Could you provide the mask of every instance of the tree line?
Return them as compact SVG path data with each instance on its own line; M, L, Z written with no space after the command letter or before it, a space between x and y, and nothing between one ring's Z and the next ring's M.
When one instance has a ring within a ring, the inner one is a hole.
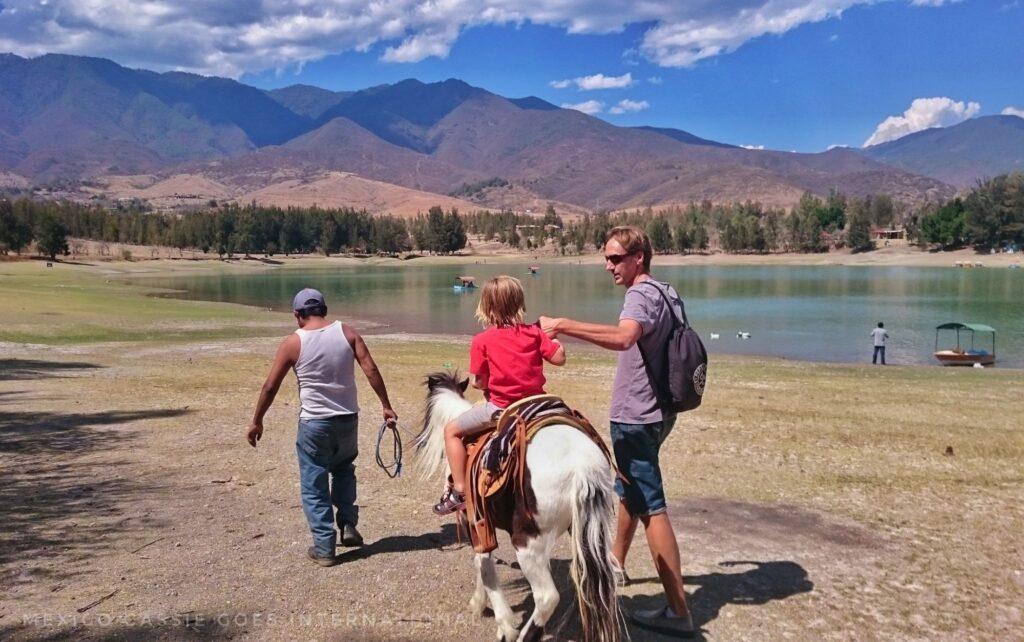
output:
M629 211L588 215L566 224L550 204L542 219L509 212L477 212L467 218L467 229L487 240L495 240L512 247L530 250L552 242L564 253L570 250L580 254L590 248L601 249L608 230L617 225L634 225L646 230L657 253L701 252L716 249L727 252L767 253L776 251L823 252L833 248L847 246L859 251L873 249L870 231L872 226L885 227L893 224L897 217L897 206L886 194L853 199L834 191L824 200L807 192L792 210L769 207L757 202L736 203L729 205L706 202L655 210L651 208Z
M68 253L68 237L113 243L172 247L184 251L214 252L219 256L262 254L266 255L319 252L328 255L343 251L361 253L398 253L415 249L426 252L451 253L464 248L467 242L463 221L456 210L446 212L439 207L432 207L427 214L408 220L388 215L374 215L353 209L281 208L255 205L239 206L235 205L179 214L148 213L134 206L114 210L65 201L40 201L25 198L12 201L0 198L0 252L20 252L34 241L40 253L52 257Z
M1024 246L1024 173L1013 173L978 183L967 195L910 209L883 194L852 198L834 191L824 198L807 193L789 210L753 202L727 204L693 203L688 206L585 215L567 224L551 204L541 217L507 211L479 211L466 214L433 206L427 214L408 219L345 208L334 209L229 205L179 214L148 212L136 203L110 209L70 202L0 199L0 252L19 252L34 242L40 252L52 257L68 252L68 236L112 243L173 247L226 256L258 253L267 255L316 252L397 253L412 250L447 254L466 248L469 234L527 251L551 245L563 254L602 248L607 231L617 225L636 225L647 231L658 253L702 252L715 249L727 252L823 252L844 246L858 252L874 249L871 228L904 227L907 237L923 247L953 248L970 246L980 251Z
M1009 248L1018 249L1024 247L1024 173L1016 172L980 182L965 197L957 197L943 203L926 205L917 212L919 223L918 244L927 247L932 246L944 249L952 249L969 246L980 252Z

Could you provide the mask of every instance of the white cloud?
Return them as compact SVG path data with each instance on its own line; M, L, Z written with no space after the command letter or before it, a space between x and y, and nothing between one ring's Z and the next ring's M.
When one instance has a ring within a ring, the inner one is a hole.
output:
M587 90L610 89L630 87L633 83L632 75L628 72L620 76L606 76L602 73L575 79L575 82L580 90Z
M657 85L661 85L663 83L663 79L659 76L652 76L647 78L647 81L651 84Z
M646 29L637 48L622 55L625 62L634 62L641 56L663 67L688 67L704 59L731 52L755 37L782 34L803 24L835 18L852 6L872 3L878 0L647 0L639 2L596 0L373 0L31 0L2 0L4 9L0 27L0 50L30 56L51 52L110 57L126 65L158 69L177 69L237 77L244 72L288 68L344 51L366 51L382 45L382 60L399 63L446 56L463 30L477 26L533 24L562 28L569 34L609 34L640 23ZM950 0L911 0L918 5L941 5Z
M615 106L608 111L612 114L623 114L629 112L638 112L646 109L650 106L648 102L643 100L639 101L635 101L628 99L623 99Z
M408 37L397 46L387 47L381 59L386 62L406 63L419 61L429 57L446 58L449 52L451 43L457 38L458 27L451 31L445 30L437 32L428 31Z
M863 143L865 147L893 140L924 129L954 125L977 115L981 107L979 103L954 101L948 97L916 98L902 116L890 116L880 123L872 135Z
M938 7L949 4L954 4L959 2L963 0L911 0L911 4L915 6Z
M763 150L765 149L764 145L741 145L742 148L749 150Z
M570 79L552 81L548 84L555 89L563 89L575 84L579 90L583 91L607 89L612 89L625 88L630 86L634 83L631 73L627 73L620 76L607 76L601 73Z
M1024 119L1024 108L1017 108L1012 106L1008 106L1002 110L1001 114L1003 115L1016 116Z
M848 149L849 147L848 145L840 144L832 144L827 147L826 151L830 151L836 149Z
M564 103L560 106L565 109L569 109L579 111L586 114L591 115L599 113L603 110L604 105L602 102L595 100L590 100L574 104Z

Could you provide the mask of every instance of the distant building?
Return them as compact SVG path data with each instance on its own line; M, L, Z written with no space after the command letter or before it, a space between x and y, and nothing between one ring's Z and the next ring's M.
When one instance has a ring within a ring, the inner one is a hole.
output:
M906 231L903 227L893 228L884 228L872 227L870 231L871 238L875 240L883 240L898 239L902 240L906 238Z

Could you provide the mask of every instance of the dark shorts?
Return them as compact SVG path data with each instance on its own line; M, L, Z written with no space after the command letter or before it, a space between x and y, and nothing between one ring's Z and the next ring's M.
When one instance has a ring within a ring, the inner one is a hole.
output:
M637 517L652 515L664 512L667 508L659 460L660 447L672 429L676 419L675 415L668 415L665 421L648 424L628 424L611 422L610 431L616 464L629 484L624 484L620 478L615 480L615 490L631 515Z

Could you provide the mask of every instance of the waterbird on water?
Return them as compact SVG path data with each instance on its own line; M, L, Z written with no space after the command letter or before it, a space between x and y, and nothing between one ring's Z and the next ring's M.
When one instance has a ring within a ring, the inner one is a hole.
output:
M743 331L739 331L736 336L740 339L746 340L751 338L751 334L748 332Z

